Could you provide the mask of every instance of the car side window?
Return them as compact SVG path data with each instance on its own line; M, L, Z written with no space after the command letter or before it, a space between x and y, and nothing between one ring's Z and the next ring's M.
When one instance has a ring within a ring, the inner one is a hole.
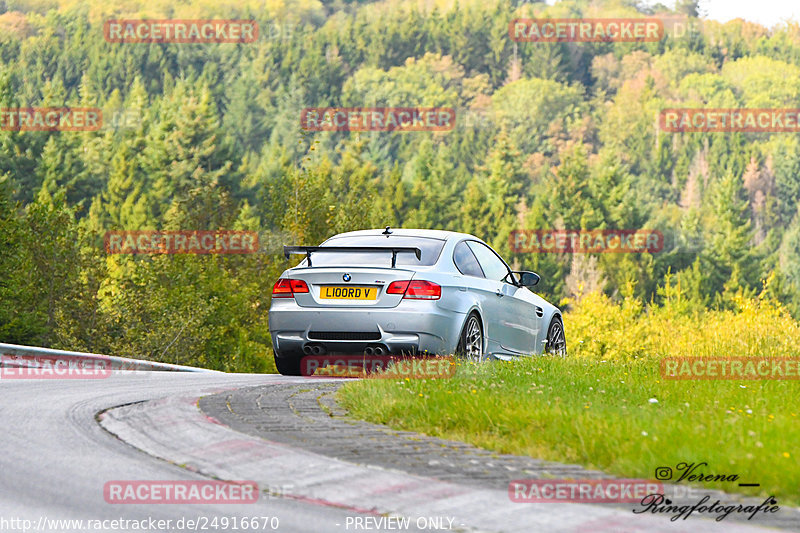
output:
M463 274L471 276L483 278L484 274L475 256L466 243L466 241L462 241L456 245L453 256L454 263L459 271Z
M489 248L485 245L476 241L467 241L469 247L474 253L486 278L499 281L503 281L510 272L508 268L502 260Z

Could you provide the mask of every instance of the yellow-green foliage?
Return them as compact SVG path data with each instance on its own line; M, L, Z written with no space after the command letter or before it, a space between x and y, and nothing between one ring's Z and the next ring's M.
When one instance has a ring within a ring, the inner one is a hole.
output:
M618 304L601 294L586 295L564 318L570 357L593 359L621 360L645 358L709 356L722 357L762 356L787 356L800 354L800 329L797 322L780 305L768 300L738 298L737 310L707 311L688 315L671 306L647 307L634 298L627 298Z

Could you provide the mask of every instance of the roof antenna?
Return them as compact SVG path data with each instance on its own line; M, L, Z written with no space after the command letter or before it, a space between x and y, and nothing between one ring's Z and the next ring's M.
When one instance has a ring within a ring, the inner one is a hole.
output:
M385 230L382 233L382 235L386 235L387 237L392 234L392 231L390 230L390 226L386 226Z

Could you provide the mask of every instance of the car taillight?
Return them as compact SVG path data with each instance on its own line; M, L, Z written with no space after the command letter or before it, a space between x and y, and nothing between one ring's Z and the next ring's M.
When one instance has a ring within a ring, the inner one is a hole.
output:
M432 282L421 280L415 280L410 282L404 298L421 299L439 299L441 296L441 286Z
M305 281L301 280L281 278L277 281L273 287L272 294L272 298L292 298L295 293L308 293L309 289Z
M308 293L309 289L305 281L295 279L291 279L290 282L291 288L293 293Z
M394 281L388 286L386 290L386 294L404 294L410 282L409 279L405 281Z
M407 280L405 281L394 281L386 289L386 294L403 294L403 299L439 299L441 296L441 286L432 282L421 280Z
M293 297L292 290L288 279L281 278L274 284L272 292L272 298L278 298Z

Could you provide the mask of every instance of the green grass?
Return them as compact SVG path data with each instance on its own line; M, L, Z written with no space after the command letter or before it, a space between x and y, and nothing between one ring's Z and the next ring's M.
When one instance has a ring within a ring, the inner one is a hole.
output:
M706 487L760 496L775 495L781 505L800 504L800 455L796 445L800 440L800 381L667 381L660 377L660 357L693 355L768 356L798 356L800 329L780 309L755 302L734 312L709 312L701 316L681 317L667 311L631 311L631 302L617 306L601 298L587 301L565 318L571 354L566 358L539 357L478 365L462 363L453 379L403 380L370 379L351 383L339 390L339 398L355 417L394 427L467 442L491 450L584 465L624 477L653 479L656 467L669 466L675 471L677 463L706 462L703 473L739 475L737 482L705 483ZM612 340L624 329L649 337ZM763 323L771 324L753 332L740 329L747 323ZM760 483L760 488L738 488L738 482ZM684 337L669 343L670 334Z

